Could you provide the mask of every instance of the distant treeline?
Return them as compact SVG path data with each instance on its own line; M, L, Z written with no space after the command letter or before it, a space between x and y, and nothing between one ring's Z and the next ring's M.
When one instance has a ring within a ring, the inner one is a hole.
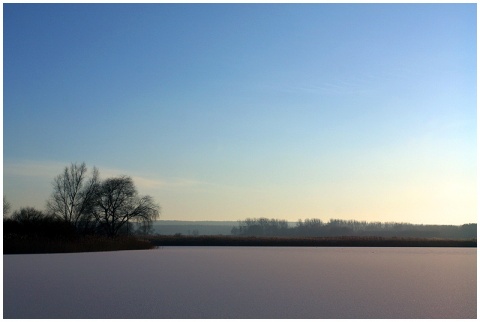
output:
M417 238L401 237L350 236L330 237L272 237L238 236L206 235L201 236L167 235L159 235L155 236L146 236L144 239L159 247L166 246L255 246L266 247L270 246L277 247L477 247L477 243L476 238L468 239Z
M471 223L458 226L452 225L429 225L405 223L387 222L371 222L351 220L330 219L329 223L318 219L311 219L299 220L293 228L284 220L261 218L248 218L242 221L238 221L238 226L232 228L231 233L236 236L292 236L315 237L350 236L368 236L391 237L432 238L452 238L457 239L476 238L477 234L477 224Z

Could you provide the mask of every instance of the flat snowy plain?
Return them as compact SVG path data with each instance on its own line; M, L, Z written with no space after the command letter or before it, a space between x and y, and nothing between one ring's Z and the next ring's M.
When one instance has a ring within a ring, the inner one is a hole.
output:
M66 254L3 255L4 283L4 318L280 318L476 318L477 293L476 272L476 248L374 248L232 247L166 247L153 250Z

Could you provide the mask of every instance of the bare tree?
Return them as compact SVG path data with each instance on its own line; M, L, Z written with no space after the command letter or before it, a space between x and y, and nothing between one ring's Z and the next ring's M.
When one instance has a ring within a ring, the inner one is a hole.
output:
M24 207L26 208L22 208L18 211L15 211L12 216L12 220L16 221L20 223L29 223L33 222L38 221L44 218L44 216L43 212L35 209L36 208L30 207Z
M53 215L57 216L74 225L75 228L80 231L86 231L89 226L93 223L93 209L99 185L99 175L98 170L94 167L91 177L87 177L87 168L85 163L78 165L72 163L69 167L65 167L64 171L53 180L53 193L47 203L47 209Z
M96 204L97 206L95 213L99 226L103 229L108 236L113 237L117 236L121 228L125 225L127 226L130 221L140 222L147 225L153 220L159 216L160 207L155 204L151 196L139 196L137 191L131 178L126 176L122 176L117 178L110 178L103 181L98 191L98 195Z
M11 208L11 204L7 201L5 195L3 197L3 214L4 218L8 216L9 213Z
M153 227L152 220L147 220L149 221L143 221L139 222L135 231L135 234L143 236L153 234L155 231Z

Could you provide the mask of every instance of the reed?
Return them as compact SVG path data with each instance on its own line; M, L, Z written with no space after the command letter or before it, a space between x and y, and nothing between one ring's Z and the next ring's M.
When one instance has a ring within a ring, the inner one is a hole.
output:
M148 240L131 237L121 237L111 238L99 236L86 236L73 239L60 239L38 238L30 238L14 237L4 238L3 254L23 254L46 253L67 253L90 252L108 251L129 250L150 249L154 247Z
M294 247L390 247L476 247L476 238L472 239L451 239L429 238L411 238L389 237L365 236L318 237L257 237L235 236L189 236L178 235L174 236L160 236L144 237L156 246L274 246L279 247L283 246Z

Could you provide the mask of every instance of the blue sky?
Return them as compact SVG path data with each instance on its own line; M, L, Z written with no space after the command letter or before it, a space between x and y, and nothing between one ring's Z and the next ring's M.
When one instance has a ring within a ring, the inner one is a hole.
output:
M103 178L123 174L132 176L141 194L151 194L162 207L162 218L184 220L234 220L261 216L295 221L302 218L331 218L422 223L457 224L476 221L476 4L142 4L4 4L3 189L14 210L28 205L42 209L51 192L51 180L72 162L85 162L90 167L98 167Z

